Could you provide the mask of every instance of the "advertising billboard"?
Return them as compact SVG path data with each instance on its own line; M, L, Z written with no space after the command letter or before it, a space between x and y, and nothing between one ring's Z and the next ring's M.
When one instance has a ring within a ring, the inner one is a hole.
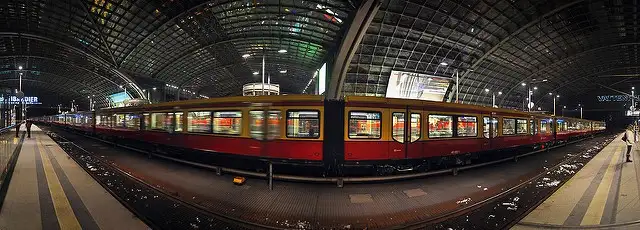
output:
M125 105L125 101L127 101L131 99L131 97L125 92L119 92L121 93L116 93L109 96L109 98L111 102L112 107L122 107Z
M392 71L389 80L386 93L386 98L394 98L413 99L433 101L443 101L446 92L452 80L451 78L442 77L425 74L400 71Z

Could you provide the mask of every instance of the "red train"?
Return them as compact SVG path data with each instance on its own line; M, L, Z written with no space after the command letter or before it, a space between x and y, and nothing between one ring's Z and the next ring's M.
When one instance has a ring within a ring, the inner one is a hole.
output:
M326 101L320 96L262 96L258 97L234 97L171 102L132 107L105 109L91 113L67 114L40 118L41 121L64 126L104 138L125 142L145 150L169 154L180 153L181 157L194 160L194 156L204 157L208 163L247 169L264 168L264 161L306 170L311 166L318 166L325 175L344 175L352 172L375 172L382 174L406 171L424 171L440 165L462 165L489 155L504 154L514 149L527 150L544 147L602 132L606 128L604 122L528 113L505 109L449 103L367 97L348 97L343 101Z

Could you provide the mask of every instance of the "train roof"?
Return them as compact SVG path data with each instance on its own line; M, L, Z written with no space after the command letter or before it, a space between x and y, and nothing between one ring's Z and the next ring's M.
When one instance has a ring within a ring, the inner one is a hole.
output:
M160 110L198 108L211 107L212 105L219 106L246 106L252 104L274 104L303 103L309 103L309 105L320 105L324 100L324 96L318 95L271 95L269 96L239 96L189 100L158 103L127 107L103 109L101 111L114 113L123 112L134 112ZM435 107L448 108L456 110L471 110L479 112L505 114L529 117L544 117L546 118L555 117L552 115L524 112L513 109L499 108L468 104L440 102L419 100L361 96L347 96L345 99L346 104L353 103L411 106L422 107ZM557 119L574 120L579 120L590 121L585 119L556 116Z

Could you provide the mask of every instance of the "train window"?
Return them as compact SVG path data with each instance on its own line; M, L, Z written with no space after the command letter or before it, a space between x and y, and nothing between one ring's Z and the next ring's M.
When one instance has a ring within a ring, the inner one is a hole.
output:
M516 128L517 134L527 134L527 120L525 119L517 119L517 126Z
M115 119L115 123L113 127L118 128L126 128L126 119L125 114L114 114L113 117Z
M453 137L453 116L441 115L429 115L428 118L429 123L428 130L428 138L432 138Z
M531 135L535 135L536 133L536 129L534 120L529 120L529 129L530 127L529 134Z
M540 122L540 133L545 134L546 134L551 131L549 119L541 119Z
M411 116L411 122L410 126L411 134L410 132L411 139L410 137L410 142L414 142L420 139L421 135L421 114L417 113L412 113Z
M249 112L250 116L250 137L261 140L265 137L264 136L265 128L267 128L266 132L268 132L267 139L274 139L280 137L280 122L281 112L277 110L268 111L269 120L268 123L268 127L263 127L264 121L264 116L266 111L262 110L255 110Z
M567 130L567 125L566 121L562 120L557 120L557 123L556 132L563 132Z
M126 128L130 129L139 130L140 126L140 116L137 114L127 114L125 117L126 120L125 125L126 123Z
M287 137L296 138L319 138L319 126L320 120L318 111L287 111Z
M241 133L242 111L218 111L213 113L213 133L217 134L238 135Z
M176 123L175 127L175 131L178 132L184 131L183 130L183 122L182 118L183 116L183 112L176 112L175 114L174 112L175 119L175 123Z
M404 133L405 117L405 113L401 113L396 112L392 113L392 138L396 141L400 143L404 143Z
M146 130L152 129L150 127L151 122L151 118L149 113L144 113L143 116L143 120L144 122L142 128Z
M209 133L212 131L211 121L211 112L188 112L187 120L188 128L187 132Z
M277 110L271 110L270 112L269 110L268 131L268 138L269 140L279 138L281 134L280 133L280 126L281 112Z
M490 118L488 117L483 117L483 135L485 138L489 138L490 124Z
M173 113L153 113L152 112L151 117L150 129L156 130L160 130L169 131L173 130Z
M381 112L361 112L351 111L349 114L349 118L348 137L351 139L377 139L381 138Z
M503 118L503 132L502 130L503 135L513 135L517 132L515 132L516 123L515 119L513 119Z
M477 136L477 117L465 116L458 116L457 119L457 136L462 137L473 137Z

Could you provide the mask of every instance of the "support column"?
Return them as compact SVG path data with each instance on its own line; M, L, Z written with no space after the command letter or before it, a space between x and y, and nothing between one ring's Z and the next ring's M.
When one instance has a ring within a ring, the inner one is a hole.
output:
M338 48L333 54L334 56L329 59L331 64L328 63L329 70L328 75L328 87L326 90L326 99L341 99L343 95L343 87L349 65L371 22L381 6L381 0L363 0L355 12L349 25L346 30Z

